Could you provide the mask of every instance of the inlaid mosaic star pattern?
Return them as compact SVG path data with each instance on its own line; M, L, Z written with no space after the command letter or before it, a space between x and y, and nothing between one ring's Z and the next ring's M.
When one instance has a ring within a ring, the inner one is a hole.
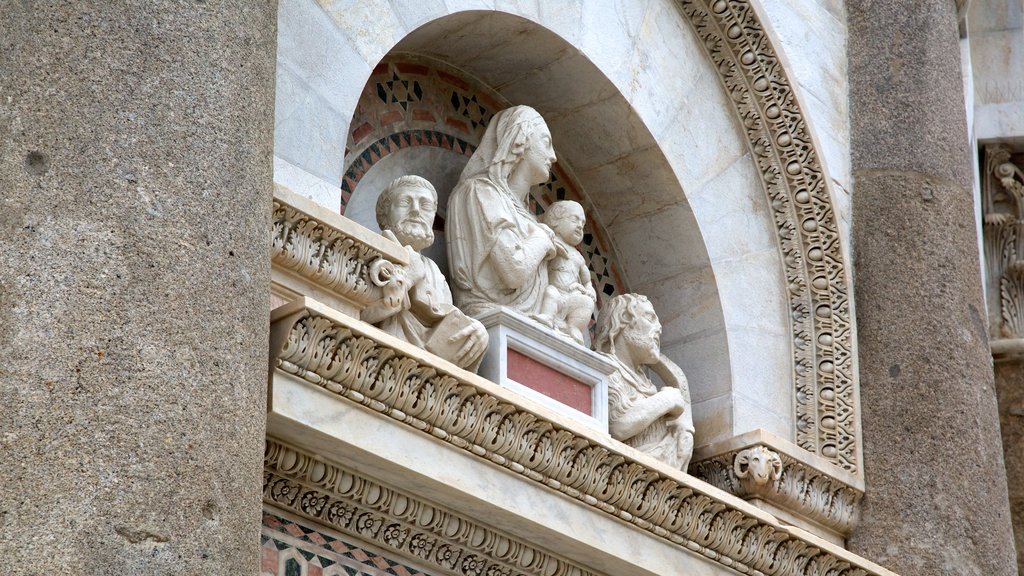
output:
M472 155L494 113L508 106L498 95L454 72L415 62L385 61L375 69L364 91L354 116L346 152L346 170L342 178L340 211L343 215L352 194L362 177L382 158L401 149L420 146L442 148L467 157ZM598 307L608 298L626 290L606 236L600 224L588 217L583 241L579 248L589 264L594 284L599 295ZM550 204L559 200L573 200L581 203L588 215L594 214L593 208L569 174L556 163L548 182L534 190L530 203L534 212L540 216Z
M261 532L261 559L260 576L434 576L365 549L356 544L325 534L301 521L289 519L282 513L264 510Z

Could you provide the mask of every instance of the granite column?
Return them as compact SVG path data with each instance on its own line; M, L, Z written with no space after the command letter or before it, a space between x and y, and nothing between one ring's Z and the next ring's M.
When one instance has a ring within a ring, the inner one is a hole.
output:
M852 0L848 3L853 177L853 235L866 485L861 523L848 542L850 549L904 575L1000 575L1016 574L1006 484L980 274L978 240L971 181L971 163L960 63L956 7L954 0L922 0L909 7L904 0Z
M4 574L257 574L268 337L269 275L268 224L271 198L276 11L275 1L230 3L130 0L119 2L0 1L0 455L0 551Z

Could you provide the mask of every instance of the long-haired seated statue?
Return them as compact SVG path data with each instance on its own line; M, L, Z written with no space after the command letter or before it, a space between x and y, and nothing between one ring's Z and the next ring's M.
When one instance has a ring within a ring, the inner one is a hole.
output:
M635 294L623 294L612 298L599 314L594 349L604 353L616 363L618 370L610 376L608 384L609 417L609 431L612 437L684 471L688 466L693 450L693 428L689 390L686 378L678 367L660 352L661 326L653 307L646 297ZM649 365L666 384L662 389L658 389L645 372Z

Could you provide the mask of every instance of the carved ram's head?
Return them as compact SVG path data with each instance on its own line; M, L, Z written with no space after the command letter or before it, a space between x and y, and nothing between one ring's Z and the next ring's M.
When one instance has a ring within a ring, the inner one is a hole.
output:
M778 453L774 452L763 446L756 446L741 451L736 454L733 464L734 471L738 479L745 479L749 477L756 485L763 486L780 478L782 473L782 461Z

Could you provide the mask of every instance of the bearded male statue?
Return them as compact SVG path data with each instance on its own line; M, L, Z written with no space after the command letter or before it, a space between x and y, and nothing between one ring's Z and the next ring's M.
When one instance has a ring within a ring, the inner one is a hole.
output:
M685 472L692 455L694 439L690 396L686 378L679 368L660 352L661 326L653 307L646 297L635 294L623 294L612 298L599 314L594 348L614 361L618 369L609 377L608 388L609 414L609 431L612 437ZM659 390L645 372L648 365L666 385Z
M363 311L362 319L390 334L442 357L467 370L476 371L487 347L488 335L481 322L467 316L454 306L451 292L444 276L433 261L419 252L434 242L433 225L437 207L437 194L430 182L420 176L406 175L391 182L379 196L376 206L376 218L384 236L406 247L410 263L405 269L388 269L384 276L374 280L384 288L385 297L382 302Z

